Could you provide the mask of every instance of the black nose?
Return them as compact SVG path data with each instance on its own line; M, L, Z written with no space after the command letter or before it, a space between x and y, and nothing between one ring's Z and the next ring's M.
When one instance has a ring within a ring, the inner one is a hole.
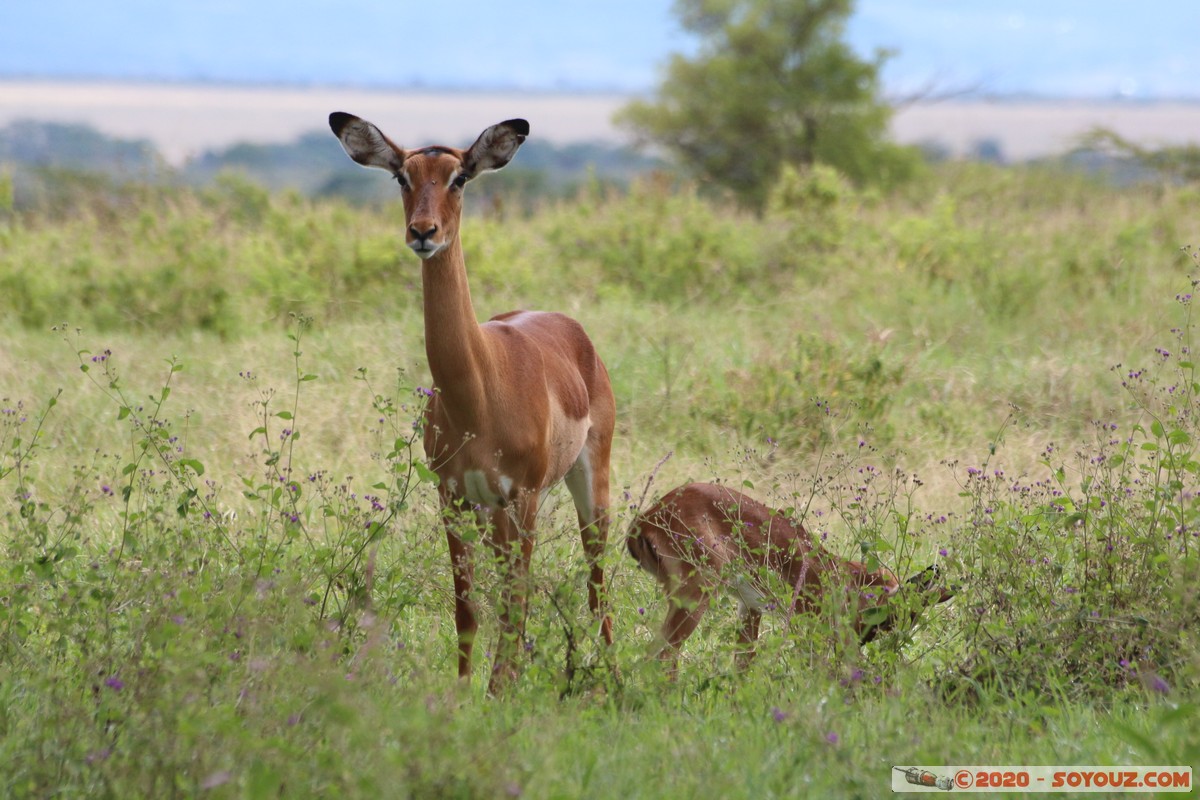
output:
M416 225L410 225L408 229L411 236L416 240L423 243L437 233L438 228L436 224L422 230Z

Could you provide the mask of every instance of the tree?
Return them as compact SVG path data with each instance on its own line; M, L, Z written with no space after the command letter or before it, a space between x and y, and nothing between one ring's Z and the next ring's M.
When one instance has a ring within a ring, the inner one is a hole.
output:
M702 45L694 58L673 54L655 99L630 103L618 113L617 123L633 130L641 142L659 144L695 173L730 189L741 203L757 211L763 208L771 188L785 164L802 169L820 161L834 167L858 183L889 183L910 172L919 159L914 151L893 146L884 139L891 109L879 99L879 70L887 54L879 52L871 62L862 60L841 40L845 21L852 9L852 0L676 0L675 11L684 29L700 37Z
M1173 146L1163 146L1156 149L1142 146L1110 129L1097 126L1081 137L1076 152L1093 152L1106 154L1156 172L1166 180L1181 183L1200 183L1200 146L1191 143Z

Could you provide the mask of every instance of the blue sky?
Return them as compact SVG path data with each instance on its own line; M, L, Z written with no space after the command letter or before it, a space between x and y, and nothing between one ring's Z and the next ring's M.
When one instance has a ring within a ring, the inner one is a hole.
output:
M100 4L78 0L6 1L0 4L0 78L24 77L341 84L394 87L485 88L638 92L651 90L668 55L693 45L674 21L670 0L560 0L550 3L527 0L456 0L450 13L404 0L208 0L113 0ZM1136 5L1125 0L860 0L847 32L852 45L866 55L881 47L899 51L884 70L885 87L897 97L929 86L942 91L971 89L987 93L1087 97L1200 98L1200 1L1160 0Z

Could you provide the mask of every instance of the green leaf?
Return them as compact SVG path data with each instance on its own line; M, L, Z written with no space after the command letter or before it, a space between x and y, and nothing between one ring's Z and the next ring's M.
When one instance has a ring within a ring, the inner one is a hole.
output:
M861 622L865 629L883 623L887 618L888 612L885 608L875 607L863 611L861 615Z
M433 471L422 461L417 460L413 462L414 470L421 481L429 483L435 486L440 485L440 477Z
M1151 433L1156 438L1163 438L1165 435L1165 430L1161 422L1157 420L1154 420L1151 425Z
M177 505L177 513L182 517L186 517L190 509L191 500L194 500L198 493L196 489L188 489L182 493L179 497Z
M120 406L118 413L118 420L123 420L128 417L131 412L129 407L125 406Z
M302 382L317 380L318 376L314 374L304 374L299 380Z
M293 416L290 412L286 411L281 411L274 414L277 418L285 420L292 420Z
M178 463L181 467L185 467L190 469L198 476L202 476L205 470L203 464L197 459L186 458L184 459L180 459Z

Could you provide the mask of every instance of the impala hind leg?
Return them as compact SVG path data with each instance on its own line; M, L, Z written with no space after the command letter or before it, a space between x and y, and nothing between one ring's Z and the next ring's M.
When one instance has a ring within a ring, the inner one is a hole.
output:
M612 623L608 611L604 577L601 562L607 540L609 525L608 503L609 499L609 448L599 441L591 439L564 479L576 508L585 558L589 569L588 600L590 610L599 621L600 633L607 645L613 644Z

